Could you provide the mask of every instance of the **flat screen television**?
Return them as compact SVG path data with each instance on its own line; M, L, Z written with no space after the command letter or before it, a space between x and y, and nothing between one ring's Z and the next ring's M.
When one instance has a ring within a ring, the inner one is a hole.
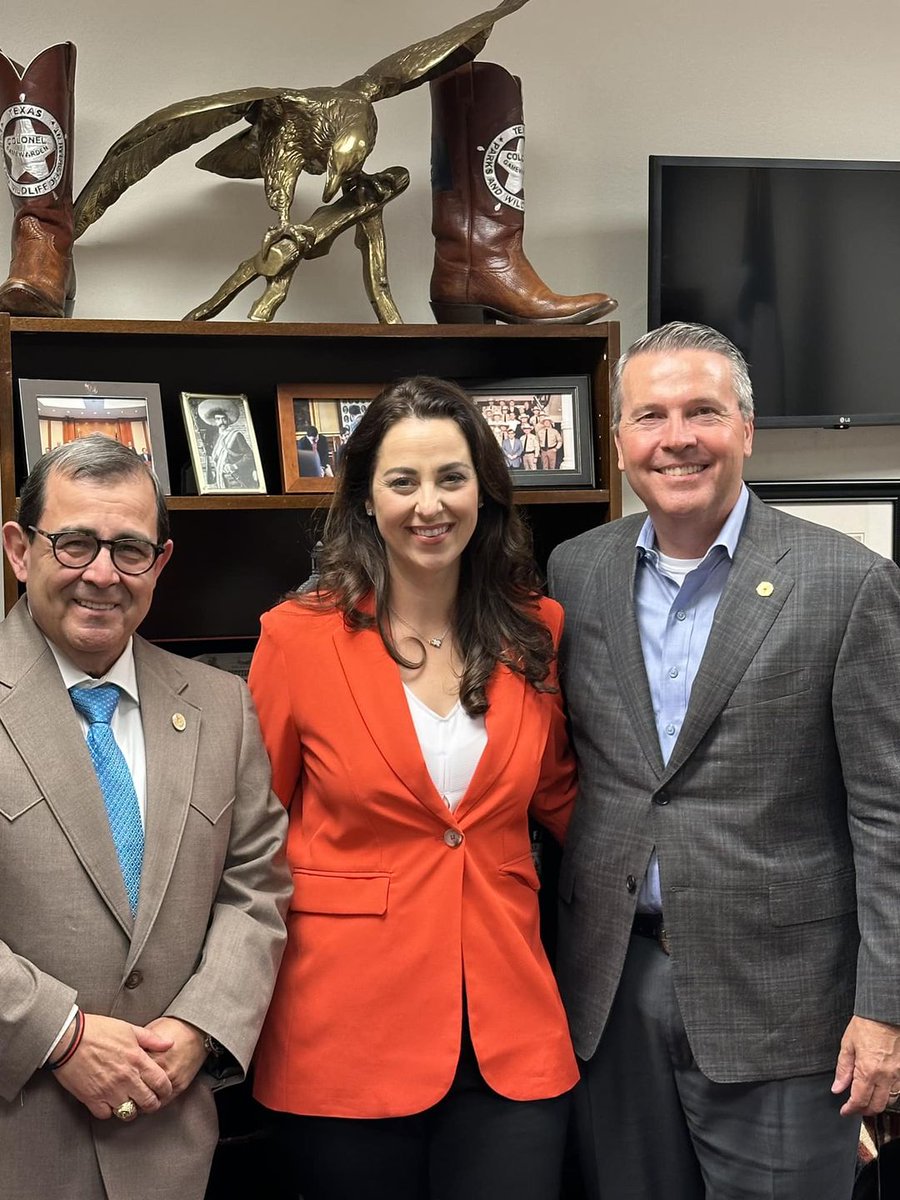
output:
M654 156L650 158L648 326L652 329L673 319L704 323L723 331L738 345L750 363L759 427L843 427L900 423L900 163Z

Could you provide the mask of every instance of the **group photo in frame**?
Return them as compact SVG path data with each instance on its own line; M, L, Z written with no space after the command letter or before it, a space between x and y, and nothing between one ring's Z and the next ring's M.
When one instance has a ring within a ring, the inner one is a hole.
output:
M181 392L181 404L197 490L199 495L266 494L266 485L248 401L245 394L226 395Z
M461 383L475 401L501 447L516 488L536 488L592 487L595 483L595 452L592 436L590 381L586 375L525 379L510 379L498 381L468 381Z
M95 433L103 434L133 449L155 472L165 495L170 494L170 489L159 386L155 383L38 379L21 378L19 386L26 464L29 472L42 454L58 446Z
M900 562L900 480L846 480L842 481L748 481L748 486L760 499L790 514L848 535L884 557Z
M339 473L344 444L355 428L368 405L382 390L382 384L278 384L277 391L279 441L283 489L285 493L334 491L336 477Z

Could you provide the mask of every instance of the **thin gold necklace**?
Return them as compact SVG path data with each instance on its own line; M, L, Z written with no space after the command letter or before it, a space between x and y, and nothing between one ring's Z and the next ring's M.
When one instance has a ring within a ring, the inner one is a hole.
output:
M404 618L398 614L393 609L389 609L391 616L408 628L421 641L435 648L440 648L452 628L452 621L440 636L433 637L427 637L418 630Z

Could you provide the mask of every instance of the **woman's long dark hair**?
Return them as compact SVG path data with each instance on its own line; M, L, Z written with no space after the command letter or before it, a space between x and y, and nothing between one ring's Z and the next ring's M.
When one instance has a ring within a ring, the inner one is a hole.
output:
M455 613L456 642L464 661L459 700L469 715L483 714L488 707L485 687L499 661L523 675L536 690L556 690L545 683L554 654L551 635L537 613L540 581L532 556L530 534L514 507L510 475L501 448L473 400L454 383L426 376L418 376L391 384L368 407L344 447L335 495L324 530L324 547L320 553L318 591L295 596L300 603L338 608L350 630L377 627L390 656L407 669L422 665L401 657L392 636L389 618L390 586L386 550L374 520L366 513L377 455L388 429L404 418L453 420L466 438L480 489L481 506L475 530L462 555ZM364 600L374 594L374 616L362 607Z

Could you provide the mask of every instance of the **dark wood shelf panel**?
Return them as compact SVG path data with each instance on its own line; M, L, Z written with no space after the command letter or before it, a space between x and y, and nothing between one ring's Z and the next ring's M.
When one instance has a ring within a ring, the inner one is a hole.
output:
M329 339L416 340L420 339L497 341L540 340L560 342L609 337L618 330L618 322L600 322L588 325L523 324L519 325L453 325L419 324L382 325L371 323L328 324L276 322L178 321L103 320L12 317L8 320L14 334L58 334L75 337L107 335L117 338L132 335L144 338L152 336L265 338L282 339L300 338Z
M216 512L233 510L250 511L262 511L276 509L320 509L326 512L330 504L331 493L311 493L225 496L221 495L195 496L170 496L167 503L170 512L185 511L203 511Z
M608 489L592 489L571 487L563 489L517 489L514 494L516 504L522 506L543 505L610 504L610 494Z

